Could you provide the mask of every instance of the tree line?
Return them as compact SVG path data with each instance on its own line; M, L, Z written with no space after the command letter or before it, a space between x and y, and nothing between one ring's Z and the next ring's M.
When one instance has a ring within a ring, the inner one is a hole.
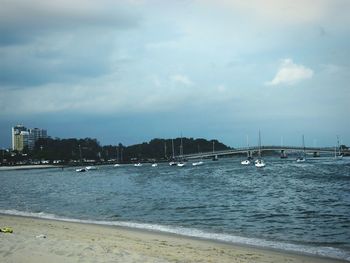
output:
M128 146L122 144L101 146L97 139L89 138L79 139L73 138L69 139L49 138L39 139L35 144L34 149L30 150L27 147L22 153L12 154L8 152L2 152L2 162L6 161L14 163L19 161L24 162L27 160L45 160L51 163L58 160L64 163L85 161L98 162L105 162L110 161L122 163L149 161L170 160L174 156L180 155L180 147L182 143L183 154L224 150L231 148L216 140L212 140L188 138L164 139L153 139L150 141Z

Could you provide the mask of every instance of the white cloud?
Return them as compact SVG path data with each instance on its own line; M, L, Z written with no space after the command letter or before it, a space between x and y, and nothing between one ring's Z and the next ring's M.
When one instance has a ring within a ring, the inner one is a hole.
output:
M176 74L177 75L173 75L170 77L171 81L173 81L175 83L181 84L187 86L193 86L194 84L186 75Z
M302 65L295 64L292 59L283 59L277 73L273 79L265 84L266 85L271 86L282 85L280 84L292 85L302 80L312 78L314 73L313 70Z
M313 23L311 24L329 22L333 24L335 23L340 25L349 21L348 11L350 6L350 2L347 0L319 0L315 2L314 0L286 0L282 1L278 0L264 0L266 1L256 0L247 1L241 0L219 0L215 1L209 0L205 1L201 0L197 0L198 4L203 2L214 5L222 5L235 13L240 12L250 16L261 23L268 22L275 24L275 26L288 24L292 24Z

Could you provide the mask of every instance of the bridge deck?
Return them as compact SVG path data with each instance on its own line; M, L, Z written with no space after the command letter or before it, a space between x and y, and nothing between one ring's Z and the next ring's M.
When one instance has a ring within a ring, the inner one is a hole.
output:
M332 147L310 147L286 146L261 146L261 152L268 151L280 151L278 152L284 151L285 153L296 152L301 152L305 151L307 153L334 153L336 148ZM208 157L231 155L245 153L250 152L252 153L260 151L258 146L253 146L251 147L245 147L232 149L221 151L204 152L200 153L186 154L182 156L178 156L176 157L181 157L189 159L193 159L203 157L203 158ZM342 153L346 153L350 151L341 151ZM339 149L338 152L339 154Z

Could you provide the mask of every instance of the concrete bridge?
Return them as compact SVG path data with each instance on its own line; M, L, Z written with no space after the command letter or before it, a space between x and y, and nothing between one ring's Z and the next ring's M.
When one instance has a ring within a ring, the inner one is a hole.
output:
M189 154L185 154L181 156L175 156L178 158L192 159L205 158L225 156L228 155L245 154L249 153L249 156L257 155L259 148L258 146L253 146L251 147L245 147L226 150L220 151L216 151L197 153ZM261 146L261 152L268 151L272 151L279 152L281 155L289 153L297 152L301 152L305 151L306 153L310 153L315 156L319 156L321 152L322 153L335 154L335 147L310 147L286 146ZM346 151L342 151L343 154ZM339 154L339 149L338 152Z

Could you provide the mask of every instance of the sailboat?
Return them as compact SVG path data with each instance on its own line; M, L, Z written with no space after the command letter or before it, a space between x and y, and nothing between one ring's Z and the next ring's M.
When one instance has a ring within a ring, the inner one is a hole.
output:
M115 166L113 167L120 167L119 160L120 159L119 156L120 156L119 151L119 146L116 146L116 157L117 163L113 165Z
M181 167L185 166L186 163L184 162L183 153L183 144L182 135L181 137L180 152L180 158L181 158L180 162L177 163L178 168L179 167Z
M218 155L214 155L212 159L212 161L218 161ZM213 155L215 152L215 141L213 140L212 145L213 143L212 149L213 147Z
M194 166L199 166L204 164L204 162L202 160L202 155L200 161L194 162L191 164ZM198 144L198 153L200 153L199 146Z
M80 160L80 165L82 165L82 153L80 144L79 145ZM75 170L77 171L75 172L85 172L88 170L84 168L79 168Z
M296 162L305 162L306 160L305 155L306 157L305 151L305 147L304 134L302 137L303 151L303 155L298 157L296 160Z
M174 146L174 142L172 138L172 158L170 162L169 163L170 166L176 166L177 164L176 160L175 162Z
M259 131L259 147L258 158L255 162L255 166L258 168L262 168L266 166L265 162L261 159L261 138L260 129Z
M343 156L340 150L339 137L338 135L337 137L337 146L335 146L335 157L333 158L338 159L342 159L343 157ZM339 150L339 154L338 152Z
M247 159L242 161L241 162L242 165L249 165L251 163L249 159L250 155L249 157L249 139L247 134Z

